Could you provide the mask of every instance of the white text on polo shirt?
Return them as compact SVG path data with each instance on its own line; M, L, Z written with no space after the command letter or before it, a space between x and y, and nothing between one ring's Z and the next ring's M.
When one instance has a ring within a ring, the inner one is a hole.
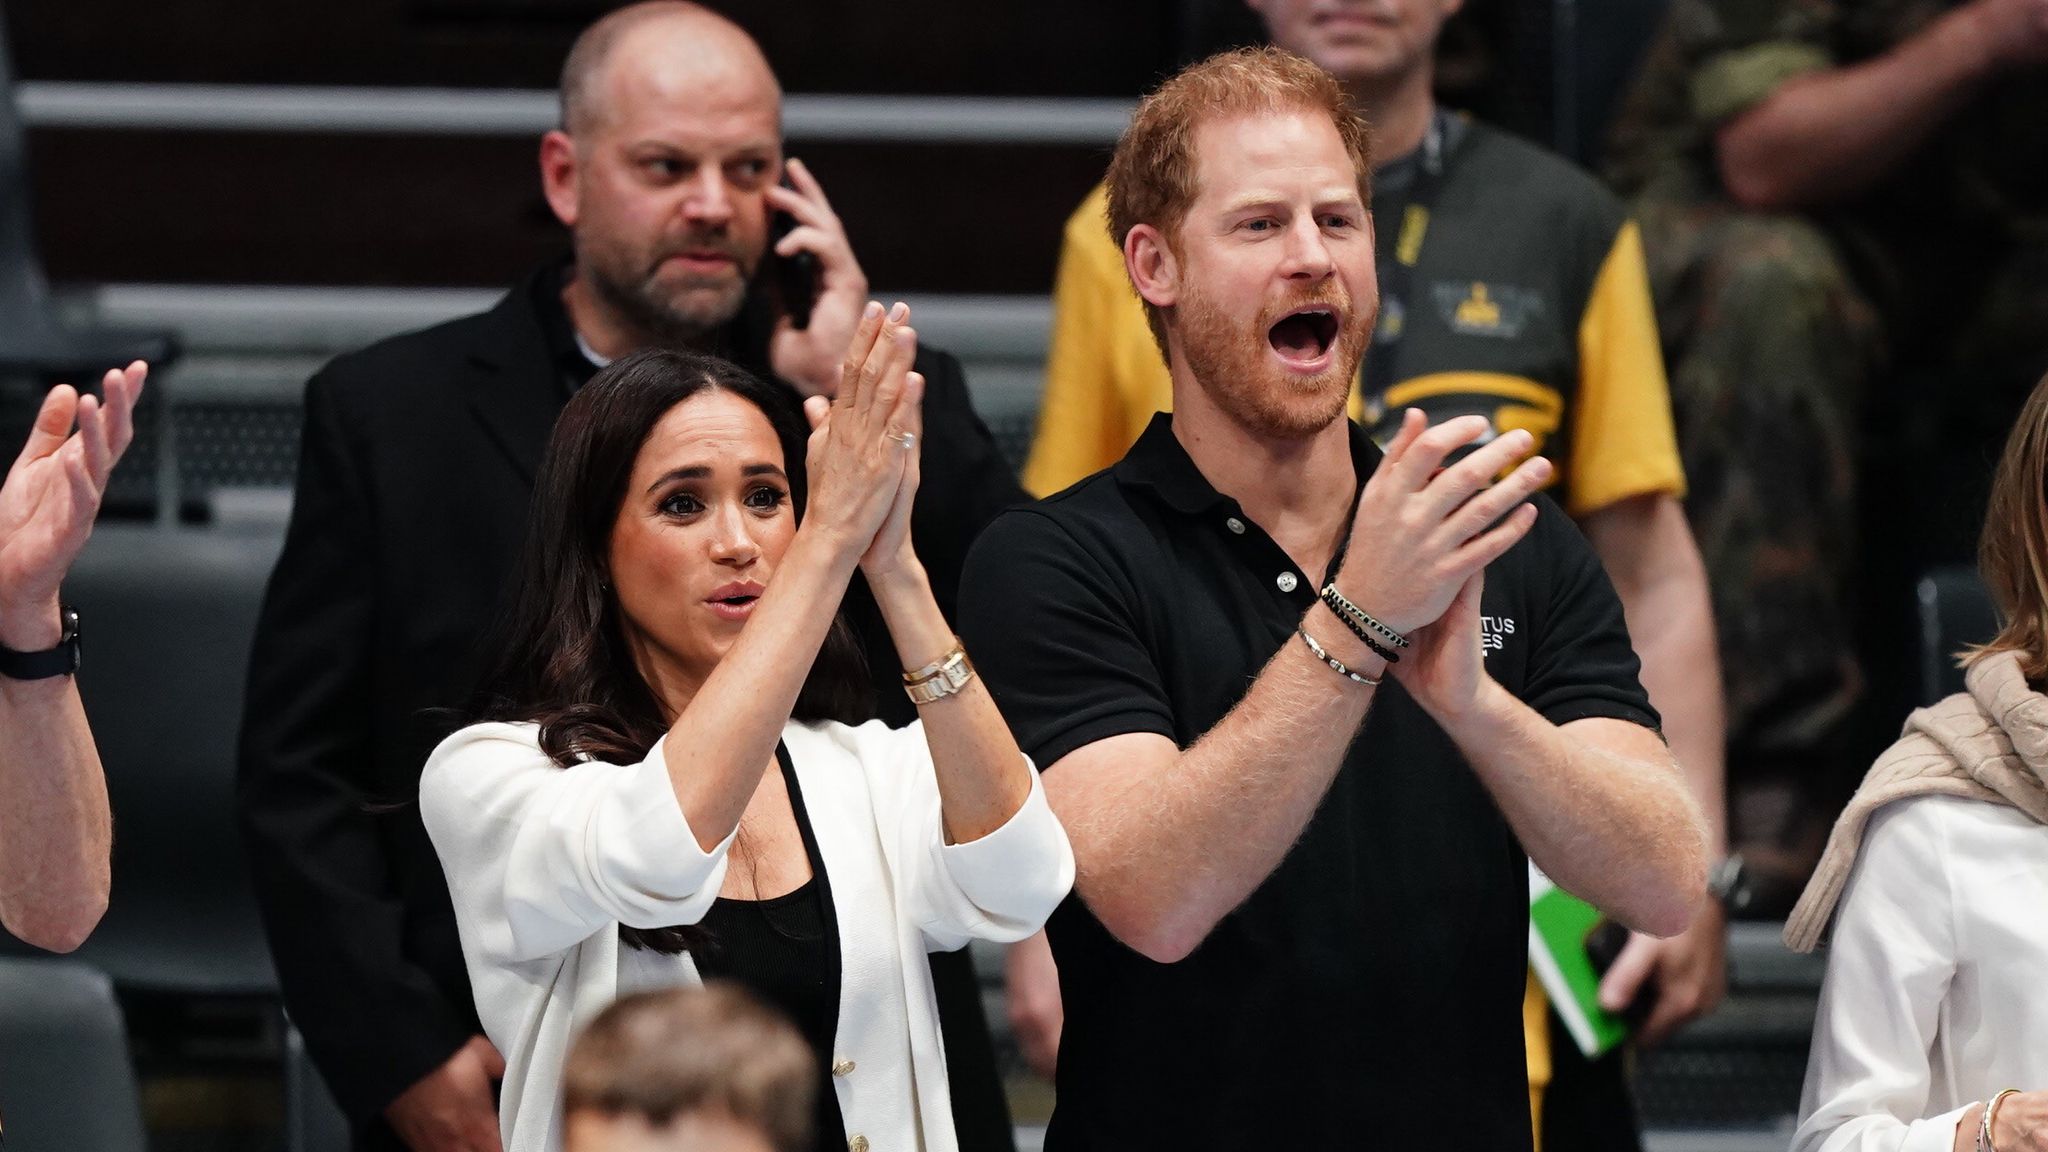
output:
M1518 624L1513 618L1501 616L1481 615L1480 622L1482 648L1489 651L1503 649L1506 637L1514 635Z

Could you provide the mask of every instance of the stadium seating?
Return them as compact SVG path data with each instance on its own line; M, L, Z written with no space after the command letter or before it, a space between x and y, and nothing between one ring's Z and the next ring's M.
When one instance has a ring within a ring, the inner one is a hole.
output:
M75 960L48 958L0 958L0 1111L4 1111L6 1146L9 1152L143 1152L147 1149L138 1092L128 1052L126 1029L108 977L93 967Z

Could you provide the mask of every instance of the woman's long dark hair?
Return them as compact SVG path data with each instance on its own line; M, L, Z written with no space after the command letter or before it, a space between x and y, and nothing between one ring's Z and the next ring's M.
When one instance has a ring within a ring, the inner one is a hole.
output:
M608 573L610 543L635 461L654 425L672 408L704 392L723 390L761 409L781 445L794 513L800 523L807 503L805 463L809 429L798 400L787 387L761 381L736 365L715 357L673 350L648 350L625 357L604 368L572 398L559 417L538 472L511 608L495 625L472 721L538 722L540 747L564 770L591 759L625 763L644 758L672 723L634 663ZM836 618L791 710L794 720L858 723L873 715L872 688L860 647L843 618ZM675 954L703 940L693 927L620 928L621 939L629 945Z

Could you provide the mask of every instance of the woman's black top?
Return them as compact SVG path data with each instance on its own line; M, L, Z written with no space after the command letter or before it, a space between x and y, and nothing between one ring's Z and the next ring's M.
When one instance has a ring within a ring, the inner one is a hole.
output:
M840 952L830 888L789 754L778 744L777 757L813 878L792 892L764 900L717 899L700 923L710 940L696 950L696 963L703 977L727 979L743 985L789 1017L813 1049L817 1068L813 1147L823 1152L845 1148L844 1127L831 1077L840 994Z

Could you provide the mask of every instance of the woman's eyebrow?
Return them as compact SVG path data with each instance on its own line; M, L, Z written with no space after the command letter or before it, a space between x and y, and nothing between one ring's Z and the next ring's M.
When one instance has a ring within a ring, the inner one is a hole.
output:
M670 470L658 477L648 485L646 491L650 493L672 482L683 480L695 480L708 478L713 470L707 465L691 465ZM743 477L770 475L787 480L784 468L772 463L762 462L745 465L740 470Z

